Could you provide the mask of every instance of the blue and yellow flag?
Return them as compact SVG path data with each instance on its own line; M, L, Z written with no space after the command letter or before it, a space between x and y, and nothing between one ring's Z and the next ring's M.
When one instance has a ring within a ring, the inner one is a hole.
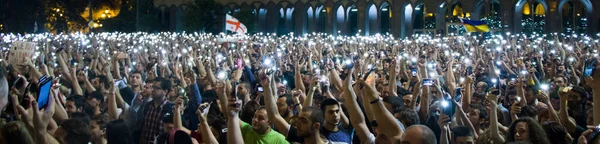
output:
M464 19L460 18L461 21L468 33L469 32L489 32L490 30L486 22L484 21L477 21Z

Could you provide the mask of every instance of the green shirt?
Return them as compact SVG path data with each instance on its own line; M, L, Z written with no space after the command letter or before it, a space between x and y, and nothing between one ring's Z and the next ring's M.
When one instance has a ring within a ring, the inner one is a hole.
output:
M244 142L244 143L249 144L289 144L289 143L282 134L279 133L272 129L266 134L264 135L260 135L258 134L254 131L252 126L242 121L242 125L241 130Z

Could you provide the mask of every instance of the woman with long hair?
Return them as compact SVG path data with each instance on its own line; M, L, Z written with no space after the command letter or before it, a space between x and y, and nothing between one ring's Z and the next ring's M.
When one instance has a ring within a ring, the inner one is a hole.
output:
M507 142L521 142L519 141L528 142L534 144L547 144L550 142L549 141L544 130L537 121L531 118L527 117L523 117L518 119L513 122L509 128L509 130L506 137Z

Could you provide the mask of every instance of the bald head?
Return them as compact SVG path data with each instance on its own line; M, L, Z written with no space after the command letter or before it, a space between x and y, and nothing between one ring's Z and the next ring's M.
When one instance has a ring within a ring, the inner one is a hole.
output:
M404 133L401 138L401 143L404 144L437 144L437 141L435 135L431 129L423 125L414 125L409 127L408 127Z

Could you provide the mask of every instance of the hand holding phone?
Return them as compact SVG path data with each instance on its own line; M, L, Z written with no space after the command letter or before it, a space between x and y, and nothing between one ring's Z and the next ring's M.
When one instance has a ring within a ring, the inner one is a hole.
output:
M585 66L584 66L585 68L583 74L585 77L589 77L593 75L594 74L594 70L596 67L596 63L597 63L595 59L591 59L593 60L589 60L585 62Z
M238 58L237 63L237 67L238 69L242 69L243 67L242 66L243 62L242 64L242 59L240 58Z
M40 84L38 96L37 101L39 110L40 109L46 108L51 98L50 99L50 94L52 86L52 78L46 78L44 75L40 80Z
M423 79L422 81L422 85L425 86L432 86L434 84L434 80L432 79Z
M451 118L452 118L455 112L456 108L454 103L452 99L449 95L446 95L442 101L441 102L441 109L443 114L447 115Z
M417 76L417 69L415 68L411 68L411 72L413 77Z

